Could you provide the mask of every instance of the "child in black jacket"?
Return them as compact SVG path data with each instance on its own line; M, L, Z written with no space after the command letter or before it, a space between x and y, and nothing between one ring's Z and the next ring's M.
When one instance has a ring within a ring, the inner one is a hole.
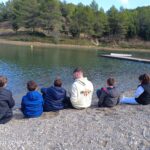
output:
M7 83L7 78L3 76L0 76L0 124L4 124L11 120L11 119L13 115L12 110L12 108L15 104L15 102L12 96L12 95L11 91L10 91L6 89L5 88L5 87Z
M97 90L97 96L99 100L98 105L100 107L112 107L118 104L120 99L120 94L114 85L115 84L115 80L114 78L110 78L108 79L107 80L107 86L108 84L107 88L102 88Z

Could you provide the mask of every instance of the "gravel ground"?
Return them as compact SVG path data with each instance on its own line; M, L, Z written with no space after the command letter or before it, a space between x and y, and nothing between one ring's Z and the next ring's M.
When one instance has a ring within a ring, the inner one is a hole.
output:
M139 105L119 105L113 108L98 108L93 105L92 107L87 109L81 110L69 109L58 112L54 112L44 113L41 118L28 119L24 119L23 116L19 110L14 110L14 116L12 120L8 123L4 125L0 125L0 150L150 150L150 105L145 106Z

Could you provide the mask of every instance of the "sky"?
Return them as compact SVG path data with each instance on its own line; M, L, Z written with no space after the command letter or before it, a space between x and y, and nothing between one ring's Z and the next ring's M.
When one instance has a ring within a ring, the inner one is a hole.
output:
M132 9L142 6L147 6L149 5L150 7L150 0L95 0L99 5L99 7L101 7L106 11L113 5L117 8L119 9L122 5L125 8ZM77 4L81 2L85 5L89 5L90 4L92 0L66 0L67 3L72 3ZM0 4L1 2L5 2L9 0L0 0ZM62 1L64 0L60 0Z

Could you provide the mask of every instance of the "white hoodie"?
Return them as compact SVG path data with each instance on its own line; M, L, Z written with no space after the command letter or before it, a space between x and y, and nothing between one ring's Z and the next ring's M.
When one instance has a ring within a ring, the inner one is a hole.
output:
M77 109L79 109L86 108L91 106L93 91L93 85L85 76L84 78L76 79L72 86L71 93L71 102L74 108L75 107Z

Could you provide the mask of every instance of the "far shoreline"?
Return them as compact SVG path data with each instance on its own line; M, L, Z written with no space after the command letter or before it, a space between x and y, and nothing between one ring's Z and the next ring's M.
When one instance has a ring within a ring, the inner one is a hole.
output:
M47 47L47 48L49 47L54 48L52 47L59 48L65 48L70 49L68 48L75 49L90 50L99 50L114 51L133 51L138 52L136 51L141 52L150 52L150 50L149 49L145 49L131 48L127 48L111 47L107 47L91 46L76 45L64 44L57 44L49 43L35 42L31 42L17 41L11 40L1 39L0 37L0 44L16 45L17 46L26 46L41 47Z

